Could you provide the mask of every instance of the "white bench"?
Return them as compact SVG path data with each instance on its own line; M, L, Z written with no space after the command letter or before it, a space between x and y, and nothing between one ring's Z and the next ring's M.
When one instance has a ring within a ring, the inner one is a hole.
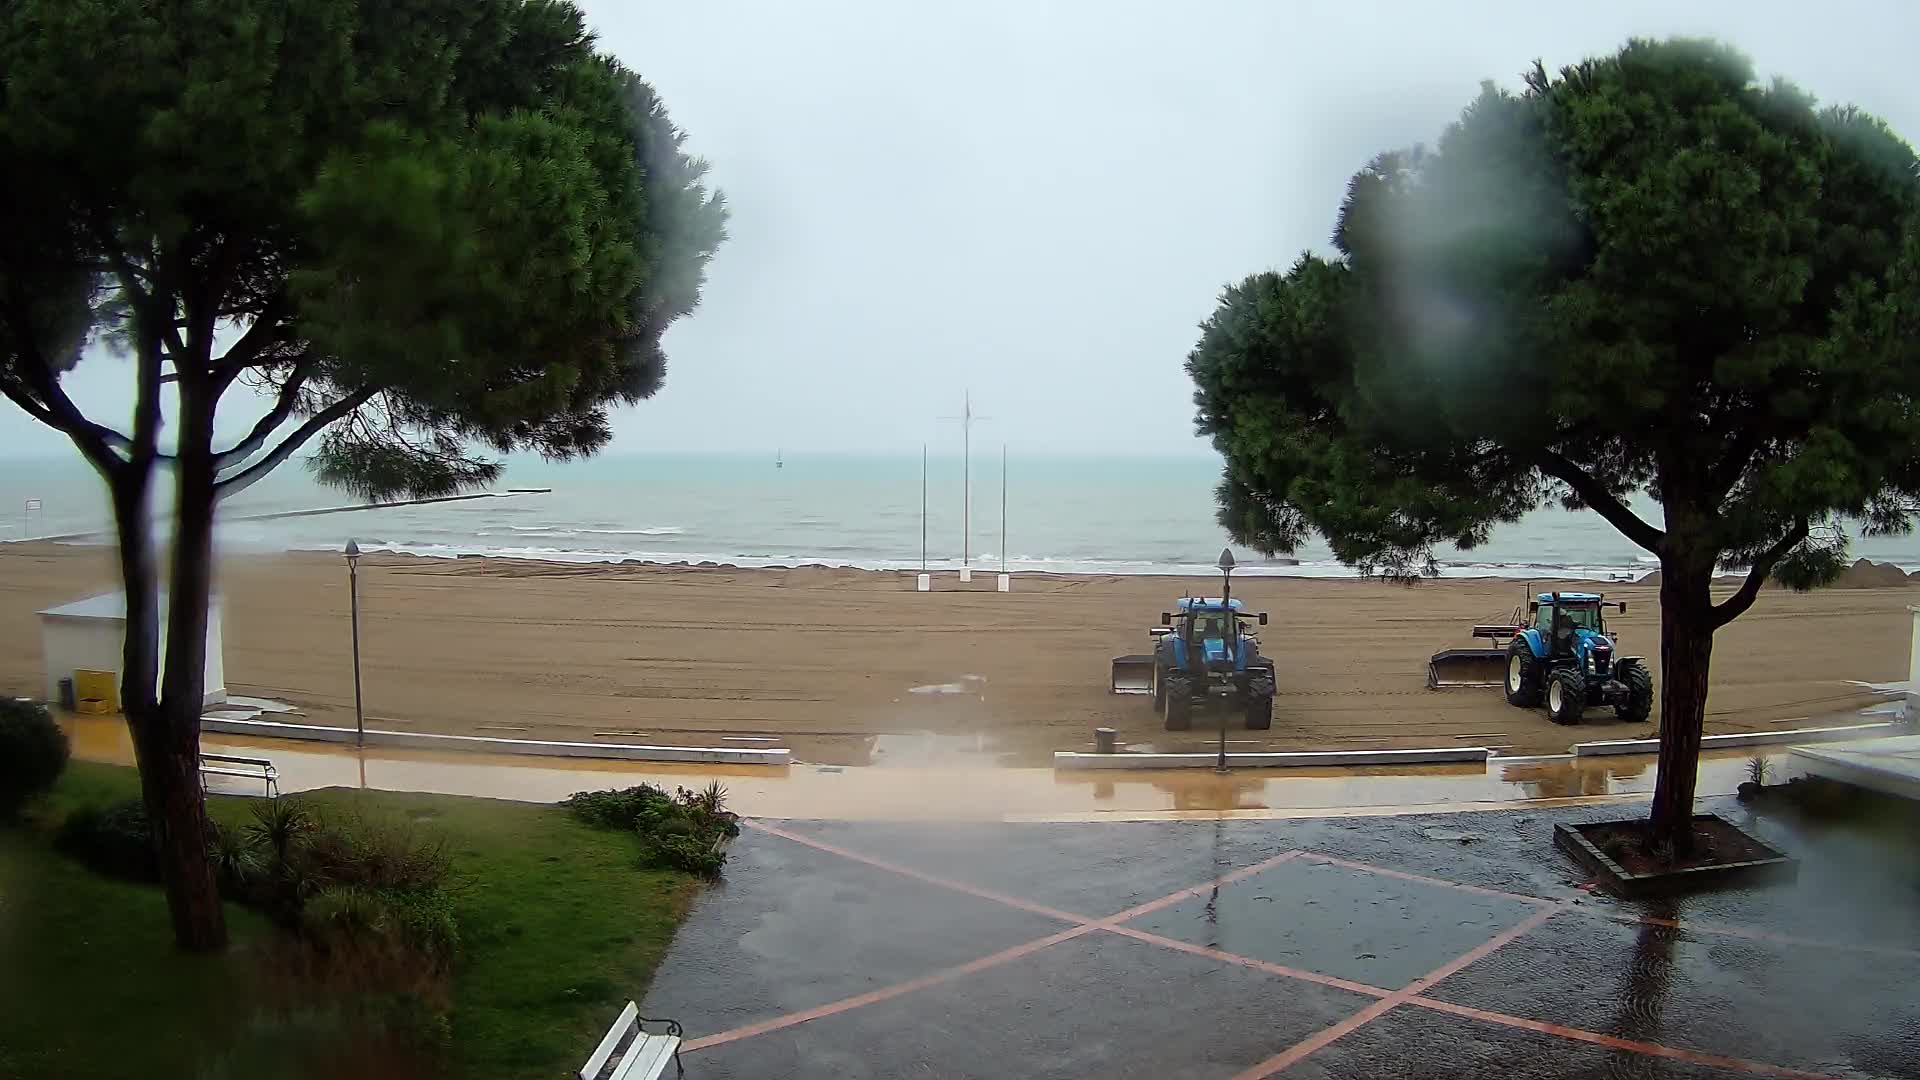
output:
M266 798L273 799L278 798L277 769L269 759L202 753L199 758L198 766L201 777L203 793L207 793L206 778L211 775L239 777L263 782Z
M685 1076L679 1059L679 1050L683 1034L680 1023L672 1020L653 1020L639 1016L637 1003L630 1001L578 1074L579 1080L656 1080L663 1075L668 1062L672 1060L678 1076ZM648 1033L642 1024L658 1023L665 1027L665 1033Z

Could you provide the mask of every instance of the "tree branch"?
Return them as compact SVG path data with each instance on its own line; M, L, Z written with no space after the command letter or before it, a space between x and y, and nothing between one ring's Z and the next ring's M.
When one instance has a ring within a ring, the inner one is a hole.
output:
M241 371L255 364L262 352L269 346L285 339L282 335L285 328L280 321L290 312L285 293L276 295L262 307L243 336L216 361L212 365L212 370L229 381Z
M277 428L292 416L299 403L301 390L313 370L311 363L304 358L297 363L287 382L283 384L273 408L255 424L247 436L230 449L216 453L214 457L216 469L225 469L242 462L258 451Z
M7 299L9 320L13 325L18 348L14 379L0 380L0 390L36 420L66 434L89 462L109 480L125 462L107 436L117 437L122 447L126 445L126 438L86 418L63 391L35 337L27 304L16 283L8 289Z
M216 498L224 498L244 490L282 463L315 435L335 422L353 413L376 393L377 388L367 387L339 400L312 416L263 458L217 483L215 489Z
M1736 433L1733 442L1725 457L1713 467L1709 474L1709 489L1715 498L1724 498L1732 489L1751 462L1764 437L1759 424L1750 421Z
M1788 552L1808 537L1811 528L1807 519L1801 519L1788 533L1754 560L1745 580L1735 593L1711 609L1712 629L1718 629L1747 611L1753 604L1760 588L1773 569Z
M1642 520L1607 490L1591 475L1567 458L1551 450L1542 450L1535 456L1535 465L1544 473L1569 485L1585 505L1595 510L1624 536L1652 554L1661 554L1665 539L1664 532Z

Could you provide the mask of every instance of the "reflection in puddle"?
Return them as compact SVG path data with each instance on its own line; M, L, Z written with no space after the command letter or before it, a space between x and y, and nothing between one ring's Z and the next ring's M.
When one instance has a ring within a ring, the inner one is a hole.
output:
M1223 776L1208 769L1119 771L995 767L1011 753L987 733L859 736L860 761L899 767L874 768L816 764L784 767L630 762L594 759L540 758L382 748L358 753L351 746L205 735L202 746L210 752L270 757L276 764L284 793L340 785L551 802L577 791L652 783L669 789L722 779L735 810L749 816L828 820L1120 820L1168 815L1278 817L1488 808L1524 800L1641 796L1652 790L1655 771L1652 758L1540 759L1383 768L1237 769ZM126 726L116 718L63 719L80 759L132 764ZM1748 753L1728 750L1702 758L1699 795L1731 794L1746 776ZM1784 746L1769 754L1777 781L1793 772ZM228 793L216 777L209 786L216 793Z

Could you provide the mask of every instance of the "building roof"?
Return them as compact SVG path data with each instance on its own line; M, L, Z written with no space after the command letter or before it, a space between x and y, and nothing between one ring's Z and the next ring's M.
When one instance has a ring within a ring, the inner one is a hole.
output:
M75 600L39 611L38 615L78 619L89 619L124 622L126 614L125 591L113 591ZM168 609L168 595L163 591L158 594L157 615L164 620ZM210 605L217 610L218 600L217 595Z

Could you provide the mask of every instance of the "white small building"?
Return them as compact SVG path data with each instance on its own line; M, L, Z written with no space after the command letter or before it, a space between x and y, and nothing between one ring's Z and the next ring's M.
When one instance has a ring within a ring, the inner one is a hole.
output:
M73 678L77 670L113 671L116 687L120 682L126 615L125 593L113 591L39 611L45 680L45 701L59 702L59 680ZM223 703L227 698L224 677L220 609L216 598L209 607L203 693L205 704ZM159 595L159 654L164 671L168 602L165 594Z

